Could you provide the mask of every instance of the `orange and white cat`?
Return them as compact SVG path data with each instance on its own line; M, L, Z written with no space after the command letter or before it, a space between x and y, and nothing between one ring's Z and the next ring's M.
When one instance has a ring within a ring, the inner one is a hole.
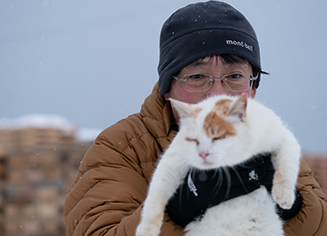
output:
M184 179L189 169L193 168L204 169L212 169L240 164L257 154L264 153L273 153L272 161L276 170L273 181L272 198L264 186L248 194L228 200L208 209L200 220L196 220L190 223L185 228L186 236L213 235L226 235L277 236L284 235L282 227L283 223L276 212L275 202L283 209L290 209L295 199L294 193L299 169L300 153L300 147L294 136L283 124L280 118L273 111L243 94L238 97L232 97L225 95L211 97L197 104L187 104L176 100L170 99L172 106L177 110L180 117L180 129L170 146L163 155L154 173L144 205L141 216L141 221L136 232L136 236L159 236L166 204Z

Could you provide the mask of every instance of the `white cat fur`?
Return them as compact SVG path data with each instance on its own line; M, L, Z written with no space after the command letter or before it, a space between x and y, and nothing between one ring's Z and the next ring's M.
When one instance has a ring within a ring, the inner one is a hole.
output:
M136 232L136 236L159 236L166 204L183 180L190 168L209 169L218 168L224 166L232 166L244 162L255 154L273 152L272 161L276 169L273 183L272 198L267 192L264 186L248 194L230 200L208 209L201 220L189 223L185 228L187 236L211 235L228 236L234 235L269 236L275 236L284 235L282 228L282 223L275 211L275 202L284 209L290 209L295 199L294 192L299 169L300 147L294 136L282 123L281 119L271 110L254 100L248 98L244 93L239 97L231 97L226 95L211 97L197 104L191 105L171 99L172 106L179 112L181 125L180 129L170 146L163 155L153 175L141 215L141 221ZM215 141L207 135L203 128L205 118L209 112L213 110L217 101L224 99L234 100L230 105L228 114L224 119L232 124L236 130L236 135L229 136ZM204 151L209 153L205 164L199 153ZM199 144L185 139L196 139ZM203 109L195 115L197 107Z

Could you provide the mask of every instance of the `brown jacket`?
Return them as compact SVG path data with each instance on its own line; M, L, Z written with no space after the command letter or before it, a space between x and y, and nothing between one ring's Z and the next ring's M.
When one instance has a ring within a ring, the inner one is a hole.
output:
M83 159L80 165L78 175L68 191L65 201L65 219L68 236L73 235L77 236L86 235L126 235L131 236L135 234L135 230L139 222L142 204L146 196L149 182L153 171L160 155L167 147L175 136L175 132L170 129L171 108L158 93L157 84L151 95L147 98L142 106L140 113L132 115L103 131L97 138ZM296 235L307 236L317 235L322 236L327 235L327 199L312 176L312 172L302 159L297 188L303 199L303 207L298 215L285 223L285 233L290 236ZM174 224L166 214L161 235L169 236L176 235L183 235L182 228Z

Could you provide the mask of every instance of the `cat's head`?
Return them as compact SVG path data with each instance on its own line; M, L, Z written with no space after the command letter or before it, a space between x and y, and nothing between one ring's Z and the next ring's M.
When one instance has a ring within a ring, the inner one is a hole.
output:
M246 144L244 129L246 129L246 111L248 100L246 93L238 97L232 97L225 95L211 97L197 104L190 104L170 99L172 105L178 113L180 120L180 129L179 133L181 149L183 150L183 156L188 159L189 163L196 168L205 169L215 168L225 166L230 166L242 162L241 150Z

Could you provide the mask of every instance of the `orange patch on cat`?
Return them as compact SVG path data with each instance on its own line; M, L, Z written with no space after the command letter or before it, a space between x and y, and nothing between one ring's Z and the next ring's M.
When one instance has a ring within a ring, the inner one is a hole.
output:
M228 113L232 100L228 99L223 99L218 101L217 101L213 110L214 111L219 113L225 115Z
M227 136L231 136L236 135L236 130L234 126L230 123L219 116L216 112L212 111L206 116L206 117L204 121L204 126L203 126L205 131L208 136L215 137L223 138Z

